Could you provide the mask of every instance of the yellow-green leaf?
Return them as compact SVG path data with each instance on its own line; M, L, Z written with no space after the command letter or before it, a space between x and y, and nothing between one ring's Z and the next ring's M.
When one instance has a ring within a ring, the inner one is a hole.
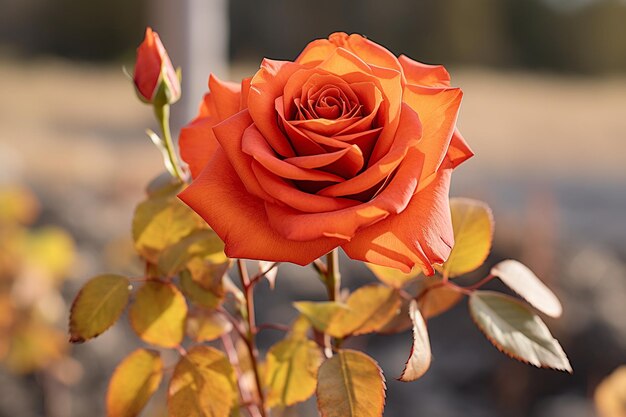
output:
M572 372L572 369L566 355L558 342L551 334L544 322L532 310L515 298L500 293L489 291L476 291L469 297L469 307L471 316L477 325L486 336L499 350L516 359L540 367L545 367Z
M340 350L336 355L323 363L318 372L318 383L317 387L318 407L322 417L382 417L385 399L385 384L381 369L373 359L363 353L352 350Z
M348 309L340 312L334 317L326 331L330 335L336 337L343 337L350 334L357 335L373 332L381 328L395 316L399 310L401 303L401 299L396 290L386 286L374 284L361 287L350 295L346 303Z
M95 277L88 281L82 288L75 299L71 308L70 317L70 342L75 343L81 343L102 333L117 321L128 302L130 291L130 283L128 279L122 276L108 274Z
M346 311L348 307L344 304L336 302L327 301L327 302L300 301L293 303L294 307L304 316L309 320L313 327L321 332L326 332L333 319L342 311Z
M192 280L203 288L212 291L221 296L223 295L224 289L223 280L230 266L230 261L215 263L210 260L194 257L186 265L188 271L191 276Z
M224 294L222 288L218 287L213 291L205 289L193 280L189 271L186 270L181 272L180 279L180 286L183 293L195 304L201 307L212 309L217 307L222 303Z
M506 260L499 263L492 268L491 274L497 277L510 288L527 301L535 308L551 317L559 317L562 313L562 307L560 302L556 296L529 268L517 261L513 260Z
M154 345L164 347L174 347L180 344L184 335L184 325L187 312L187 305L184 297L173 284L155 280L149 280L136 293L134 301L131 305L129 315L131 326L143 341Z
M159 269L165 275L169 277L173 276L185 268L186 264L193 258L204 258L213 255L217 255L222 264L227 261L224 251L224 244L216 233L212 230L208 229L196 230L175 244L167 248L159 255L158 262Z
M626 417L626 365L622 365L614 371L599 384L595 391L594 397L596 408L600 417Z
M317 344L313 341L301 338L289 338L278 342L268 350L265 374L265 383L268 387L267 402L268 407L283 406L289 406L307 400L315 391L317 376L317 371L323 359L322 354Z
M412 300L410 306L410 310L409 314L413 324L413 343L409 358L399 379L406 382L415 380L424 375L430 366L432 357L428 333L425 321L420 312L416 301Z
M207 346L196 346L189 351L187 355L181 358L174 371L168 390L168 408L170 417L228 417L232 407L235 403L237 392L235 376L231 364L221 351Z
M132 227L132 233L136 250L144 257L153 263L157 263L160 252L166 248L176 243L196 229L207 228L206 223L194 212L177 198L175 194L166 193L157 195L146 200L138 205L135 211Z
M163 375L163 363L158 352L146 349L138 349L126 357L116 368L109 383L106 400L107 410L107 417L135 417L140 413L159 386Z
M427 320L447 311L459 303L462 298L462 294L448 287L440 285L442 281L441 278L427 277L422 282L421 290L418 299L418 306L423 317Z
M212 341L231 331L233 327L232 323L220 313L214 310L196 309L188 312L186 324L187 335L196 342Z
M464 198L451 198L450 203L455 242L447 261L442 266L442 272L452 278L472 271L481 266L487 257L491 248L493 233L493 218L491 210L486 204L480 201Z
M387 267L366 263L366 265L380 281L394 288L401 288L413 281L420 275L421 270L418 268L414 268L414 270L408 274L394 268Z

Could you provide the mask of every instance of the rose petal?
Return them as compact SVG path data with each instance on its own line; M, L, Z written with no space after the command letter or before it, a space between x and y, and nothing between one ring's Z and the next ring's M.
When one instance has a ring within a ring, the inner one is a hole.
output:
M214 108L220 121L225 119L237 113L241 110L241 84L238 84L231 82L222 81L212 74L209 77L208 85L210 90L211 100L216 104Z
M227 119L214 127L213 131L217 140L220 144L222 149L248 191L255 196L273 202L273 198L266 193L259 184L252 170L251 166L253 158L242 151L242 137L247 128L252 124L252 120L247 109L246 109Z
M355 195L367 190L381 181L394 171L398 166L406 155L410 147L416 146L422 135L422 128L420 120L415 112L407 105L403 103L399 126L390 150L387 154L374 164L358 175L341 183L332 185L320 191L320 195L332 196L336 197L343 196Z
M450 161L437 172L433 181L413 197L405 210L362 230L349 242L341 246L350 258L385 266L397 268L407 273L417 264L427 276L435 273L432 265L443 263L448 257L454 242L448 196L452 168Z
M447 153L455 127L463 92L457 88L425 87L410 85L405 86L403 101L416 111L423 123L423 132L422 139L417 146L426 156L422 179L436 172Z
M342 182L343 178L326 172L302 168L296 166L277 158L265 139L253 124L244 131L241 144L243 152L249 155L260 163L267 169L276 175L285 178L298 180L317 181L323 181Z
M463 162L475 155L466 142L461 134L457 128L454 133L449 146L447 154L447 158L451 160L454 168L459 165Z
M450 75L446 69L440 65L431 65L418 62L404 55L400 55L398 59L402 67L407 84L410 84L426 86L450 86Z
M181 199L204 218L225 243L225 253L232 258L242 258L295 263L301 265L306 265L335 248L341 241L333 238L323 238L306 242L296 242L286 239L277 233L269 224L262 201L249 194L222 150L218 150L205 169L196 180L179 195Z
M220 122L216 117L206 116L195 120L181 129L179 140L180 154L182 159L188 164L192 178L196 178L210 159L217 148L218 144L211 127Z
M301 191L274 174L268 170L258 162L253 161L252 168L262 188L277 201L278 201L300 211L310 213L322 212L339 210L359 204L361 202L348 199L324 197Z
M248 99L248 106L250 114L257 127L273 149L279 154L284 157L291 157L296 156L292 147L278 126L276 115L275 102L276 98L282 96L284 87L287 82L292 75L302 67L292 62L280 61L275 61L264 59L259 70L255 75L251 81Z

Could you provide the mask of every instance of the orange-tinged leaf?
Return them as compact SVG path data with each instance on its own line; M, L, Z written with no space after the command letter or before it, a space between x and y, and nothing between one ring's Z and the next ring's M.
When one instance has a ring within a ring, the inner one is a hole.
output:
M350 295L346 303L348 309L338 313L332 320L326 332L335 337L343 337L350 334L357 335L373 332L381 328L397 314L401 305L401 299L397 291L392 288L381 285L374 284L361 287Z
M268 388L267 403L268 407L283 406L289 406L306 400L315 392L317 377L317 372L323 358L321 351L317 344L310 340L302 338L287 338L277 343L270 348L267 354L265 373L265 383Z
M318 408L322 417L382 417L385 400L385 382L381 370L375 361L364 353L352 350L340 350L332 358L325 361L319 369L318 374L317 394Z
M158 388L163 376L163 364L159 352L146 349L138 349L126 357L116 368L109 383L106 400L107 410L107 417L134 417L138 415L151 397Z
M75 299L71 308L69 329L70 333L70 342L75 343L80 343L97 336L105 331L117 321L127 304L130 293L130 282L126 277L109 274L95 277L88 281L82 288Z
M180 344L184 335L184 325L187 312L187 305L184 297L176 287L170 283L155 280L151 280L144 283L135 295L135 299L130 308L129 315L131 326L143 341L154 345L164 347L174 347Z
M551 334L544 322L530 308L513 297L492 291L474 291L469 299L469 309L473 320L490 341L501 351L513 358L540 367L545 367L572 372L571 366L566 355L558 342Z
M409 310L410 300L402 299L400 307L397 314L388 322L384 326L377 330L377 333L386 334L391 334L403 332L411 328L412 328L412 322L409 315Z
M160 253L166 248L178 242L195 230L207 227L205 222L194 212L177 198L174 192L156 195L139 204L135 211L132 226L132 234L136 250L144 257L153 263L157 263Z
M448 259L441 268L442 272L450 277L455 277L472 271L482 265L490 252L493 234L493 218L491 210L486 204L480 201L464 198L451 198L450 203L455 242Z
M421 269L416 268L408 274L394 268L387 267L366 263L366 265L380 281L394 288L401 288L413 281L420 275Z
M439 285L443 281L439 278L428 277L423 280L420 294L418 298L418 306L423 317L427 320L447 311L459 303L462 298L462 294L448 287Z
M416 301L413 300L410 305L410 309L409 314L413 324L413 343L409 358L399 379L406 382L415 380L424 375L430 366L432 357L428 333L425 321L421 314Z
M594 397L596 408L600 417L626 417L626 365L622 365L614 371L599 384L595 392Z
M331 301L316 302L310 301L293 302L294 307L305 317L306 317L314 328L321 332L326 332L334 318L342 311L346 311L348 307L344 304Z
M235 376L232 366L223 353L214 348L206 346L195 346L177 364L168 389L168 407L170 417L228 417L232 407L235 403L237 392Z
M189 271L186 270L181 272L180 279L180 286L183 293L188 297L190 301L198 306L210 309L213 309L217 307L222 303L224 295L221 285L214 290L208 290L201 286L195 281L193 279Z
M559 317L562 313L562 307L560 302L556 296L529 268L517 261L513 260L506 260L499 263L492 268L491 274L497 277L509 287L538 310L552 317Z
M196 342L212 341L231 331L233 327L232 323L220 313L214 310L196 309L188 312L186 324L187 335Z

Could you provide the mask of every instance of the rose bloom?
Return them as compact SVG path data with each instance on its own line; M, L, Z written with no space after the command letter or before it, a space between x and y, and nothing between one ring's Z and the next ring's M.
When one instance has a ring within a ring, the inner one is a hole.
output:
M254 77L242 81L240 85L209 78L210 93L205 96L198 117L182 130L180 138L181 155L189 165L194 181L179 197L201 215L224 241L226 254L231 257L290 262L305 265L340 245L350 258L409 271L416 265L429 275L433 273L433 266L446 260L454 243L448 195L452 170L473 154L455 127L462 96L461 89L450 87L450 77L444 67L422 64L404 56L397 57L383 47L359 35L336 33L327 38L311 42L294 62L265 59Z

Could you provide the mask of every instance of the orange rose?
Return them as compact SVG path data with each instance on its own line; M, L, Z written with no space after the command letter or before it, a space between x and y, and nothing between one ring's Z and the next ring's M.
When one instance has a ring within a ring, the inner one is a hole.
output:
M448 196L451 171L473 154L455 127L462 94L461 89L449 87L449 75L443 67L421 64L403 56L397 58L383 47L361 36L336 33L325 39L311 42L294 62L265 60L256 74L239 85L222 82L212 76L209 81L210 93L206 96L198 117L182 131L180 141L182 158L189 164L194 181L179 197L203 217L225 242L227 255L231 257L293 262L304 266L340 245L351 258L408 271L417 265L428 274L433 274L432 265L446 261L453 242Z
M170 104L178 101L181 95L181 89L179 77L171 62L169 57L157 33L147 27L144 40L137 49L137 56L133 79L139 98L143 101L162 105L168 103Z

